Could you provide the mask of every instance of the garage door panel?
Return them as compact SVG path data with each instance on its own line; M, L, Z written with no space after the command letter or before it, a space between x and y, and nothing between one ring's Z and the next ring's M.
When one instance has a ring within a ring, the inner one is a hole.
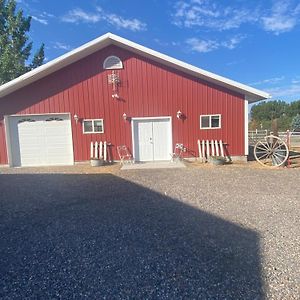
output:
M73 164L73 148L70 119L68 115L40 115L38 116L16 116L10 117L10 128L12 153L14 166L30 166L53 165L68 165Z

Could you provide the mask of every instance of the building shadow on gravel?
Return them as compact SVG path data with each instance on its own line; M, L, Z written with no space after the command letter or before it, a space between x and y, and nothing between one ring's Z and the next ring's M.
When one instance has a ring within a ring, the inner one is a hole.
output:
M0 299L26 298L49 299L184 299L264 299L264 291L261 270L259 235L255 232L237 225L146 188L113 175L76 175L46 174L42 175L0 175L0 241Z

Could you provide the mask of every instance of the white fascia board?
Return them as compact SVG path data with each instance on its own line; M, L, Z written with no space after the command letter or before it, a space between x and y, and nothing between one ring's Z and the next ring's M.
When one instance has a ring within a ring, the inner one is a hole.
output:
M89 55L111 44L114 44L122 48L124 48L163 64L190 74L194 76L238 92L248 97L250 103L270 98L269 94L248 86L207 71L181 61L156 51L140 45L111 33L106 34L71 51L15 79L1 86L0 87L0 97L3 97L14 91L48 75L64 67Z
M271 96L265 92L251 87L235 81L202 69L181 61L156 51L140 45L115 35L111 34L110 36L114 42L118 42L113 44L115 44L132 51L138 53L142 56L146 56L156 61L177 69L187 72L195 76L203 79L220 85L220 84L227 88L232 90L233 87L242 94L247 95L248 100L250 103L265 99L269 99Z
M245 156L248 156L249 154L249 140L248 133L249 135L248 126L249 120L248 113L249 115L248 106L248 100L247 96L245 96L244 107L244 144Z
M5 96L40 79L73 63L81 59L110 44L109 39L108 41L109 33L102 36L75 49L37 68L22 75L13 80L6 83L0 86L0 98Z

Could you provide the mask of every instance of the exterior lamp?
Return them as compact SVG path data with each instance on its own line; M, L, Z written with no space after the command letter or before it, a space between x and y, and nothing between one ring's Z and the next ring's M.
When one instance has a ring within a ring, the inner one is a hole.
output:
M76 125L78 123L79 119L78 115L76 114L74 114L74 118Z
M125 122L127 119L127 114L125 113L124 112L122 116L124 120Z
M177 118L177 119L181 119L183 116L183 114L180 110L176 112L178 113L176 114Z

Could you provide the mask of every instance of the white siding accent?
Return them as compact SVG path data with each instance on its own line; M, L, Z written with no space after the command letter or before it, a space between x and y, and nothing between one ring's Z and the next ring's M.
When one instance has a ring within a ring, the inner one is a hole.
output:
M248 121L249 123L248 116L248 101L245 96L244 109L244 120L245 124L244 122L245 131L244 136L245 134L245 142L244 140L245 146L245 155L248 155L249 153L248 135Z

